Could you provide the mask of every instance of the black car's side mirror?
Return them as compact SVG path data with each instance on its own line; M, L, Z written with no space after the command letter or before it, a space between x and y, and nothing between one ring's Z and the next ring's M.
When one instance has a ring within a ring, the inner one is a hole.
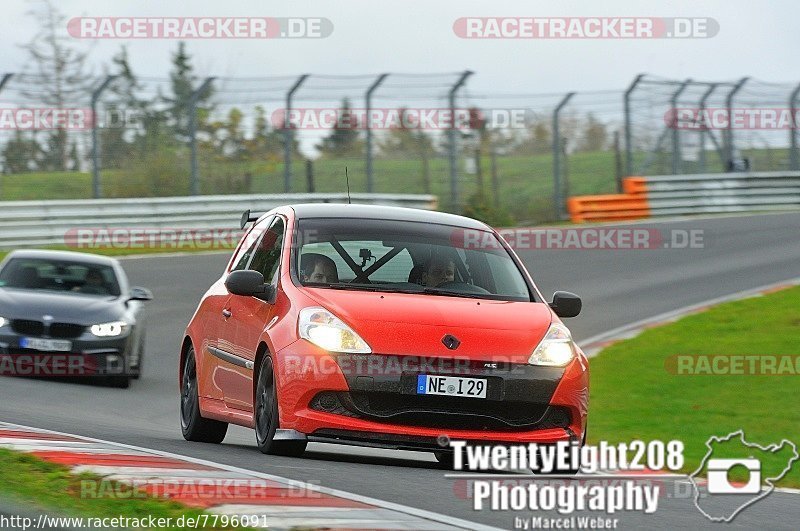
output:
M263 276L260 272L251 270L241 270L230 273L225 281L225 285L228 291L232 294L242 296L252 296L270 302L274 302L275 289L273 285L266 284Z
M574 317L580 314L582 307L582 302L579 296L572 293L563 291L556 291L553 296L553 301L549 305L556 314L558 316L564 318Z
M149 301L153 300L153 295L151 291L145 288L141 287L132 287L129 293L128 301Z

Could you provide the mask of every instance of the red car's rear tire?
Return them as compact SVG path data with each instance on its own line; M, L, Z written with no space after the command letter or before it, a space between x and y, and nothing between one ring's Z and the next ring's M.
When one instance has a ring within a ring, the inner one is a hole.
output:
M200 415L195 356L194 348L190 347L184 363L181 391L181 426L183 437L189 441L212 443L218 444L224 440L228 427L227 423L204 418Z
M260 451L265 454L299 457L303 454L307 446L307 441L284 441L274 440L275 434L279 426L278 402L272 360L269 356L264 356L259 369L258 379L255 396L254 419L257 445Z

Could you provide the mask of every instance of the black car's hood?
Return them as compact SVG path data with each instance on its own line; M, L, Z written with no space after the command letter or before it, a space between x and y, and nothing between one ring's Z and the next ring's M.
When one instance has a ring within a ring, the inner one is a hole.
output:
M77 294L63 294L56 292L38 291L0 288L0 316L10 319L21 319L42 320L44 315L52 316L53 321L89 325L112 321L121 319L125 313L125 306L121 298L93 296Z

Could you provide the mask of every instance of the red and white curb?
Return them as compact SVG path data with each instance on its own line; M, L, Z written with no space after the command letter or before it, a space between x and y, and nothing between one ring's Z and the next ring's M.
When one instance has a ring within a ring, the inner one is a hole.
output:
M762 296L794 287L800 285L800 277L794 279L764 286L709 300L635 322L603 333L578 342L587 357L595 356L604 349L620 341L635 337L645 330L674 322L686 316L703 312L719 304L756 297Z
M340 529L447 530L494 530L494 528L435 513L272 475L165 452L65 433L0 422L0 447L29 453L47 461L68 466L73 473L90 472L103 478L135 486L152 495L163 497L213 513L231 515L259 515L259 524L273 529L310 528ZM103 495L103 489L110 490L110 485L90 485L90 495Z

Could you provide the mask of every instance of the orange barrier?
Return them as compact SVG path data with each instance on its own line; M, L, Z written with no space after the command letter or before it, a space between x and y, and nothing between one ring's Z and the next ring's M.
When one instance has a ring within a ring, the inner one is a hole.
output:
M628 177L623 179L623 192L626 194L640 194L646 192L646 182L644 177Z
M624 194L616 194L572 197L567 200L567 205L569 213L573 222L578 223L590 221L620 221L646 218L651 215L646 194L646 185L643 177L629 177L623 180L623 186Z

